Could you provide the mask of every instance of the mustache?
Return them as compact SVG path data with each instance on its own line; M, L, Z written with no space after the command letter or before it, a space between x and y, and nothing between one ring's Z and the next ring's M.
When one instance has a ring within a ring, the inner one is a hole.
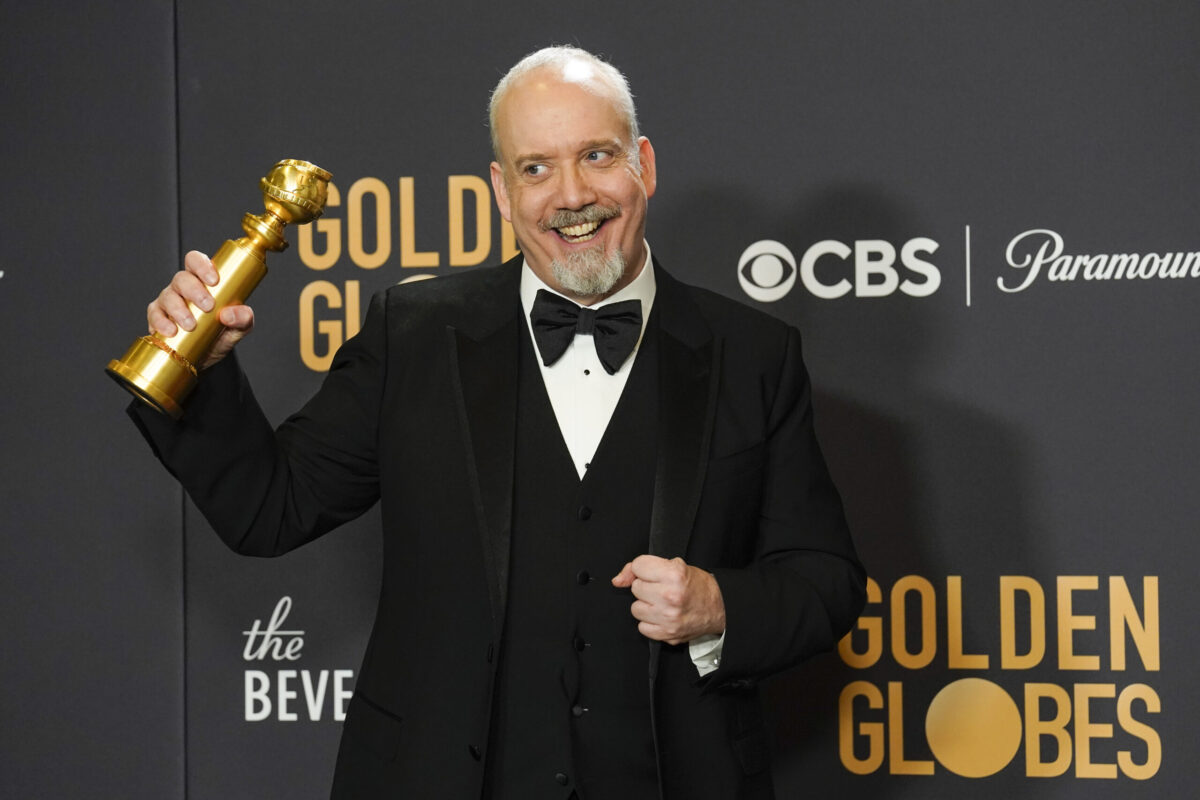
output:
M620 205L610 206L605 206L593 204L576 211L565 209L561 209L556 212L547 220L539 223L539 227L543 233L555 229L588 223L599 223L620 216L622 212Z

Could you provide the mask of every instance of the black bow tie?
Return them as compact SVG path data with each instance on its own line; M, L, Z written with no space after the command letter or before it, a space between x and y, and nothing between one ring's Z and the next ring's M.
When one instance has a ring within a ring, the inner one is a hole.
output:
M616 372L633 351L642 330L642 313L640 300L629 300L607 305L596 310L580 306L566 299L545 290L538 290L530 316L534 337L546 367L552 364L562 356L576 334L592 335L600 363L609 375Z

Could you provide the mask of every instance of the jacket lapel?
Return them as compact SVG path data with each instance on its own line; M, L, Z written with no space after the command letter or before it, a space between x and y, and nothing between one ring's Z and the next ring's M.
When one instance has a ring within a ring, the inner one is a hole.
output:
M518 290L521 260L519 256L494 271L494 279L483 283L483 297L464 298L465 313L461 325L447 327L447 343L457 378L458 407L474 503L489 586L494 632L500 635L507 596L510 548L518 366L521 316Z
M717 396L721 341L715 338L682 286L656 265L657 294L654 309L659 316L659 409L656 477L650 529L649 553L666 558L682 557L686 552L699 502L706 470Z
M721 339L716 339L682 286L655 262L657 291L653 313L659 317L659 414L655 486L650 525L649 553L665 558L683 557L686 552L699 502L707 466L720 374ZM658 758L659 746L655 691L662 642L649 640L648 676L651 699L651 724Z

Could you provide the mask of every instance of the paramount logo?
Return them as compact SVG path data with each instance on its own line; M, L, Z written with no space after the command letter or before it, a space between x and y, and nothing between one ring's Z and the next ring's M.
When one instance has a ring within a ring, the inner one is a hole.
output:
M1032 229L1019 234L1011 240L1006 249L1006 260L1009 267L1023 272L1019 282L1006 283L1004 276L997 278L997 288L1009 294L1026 290L1044 272L1049 281L1101 280L1105 281L1200 278L1200 251L1160 253L1066 254L1063 237L1055 231L1047 229Z

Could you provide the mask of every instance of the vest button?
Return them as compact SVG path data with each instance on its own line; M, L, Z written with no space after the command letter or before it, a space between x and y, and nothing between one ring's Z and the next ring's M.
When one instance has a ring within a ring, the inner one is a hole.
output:
M574 717L582 717L584 713L588 712L588 709L579 705L572 706L571 712Z
M581 652L589 645L581 636L575 636L572 641L572 645L575 650Z
M479 761L481 760L481 752L479 747L473 744L468 747L469 751L474 760Z
M588 521L592 515L592 510L587 506L581 506L578 511L578 519L582 521Z
M559 784L565 786L569 783L569 777L565 773L559 772L554 775L555 781Z
M590 580L590 575L587 570L580 570L576 576L577 582L581 585L586 585Z

